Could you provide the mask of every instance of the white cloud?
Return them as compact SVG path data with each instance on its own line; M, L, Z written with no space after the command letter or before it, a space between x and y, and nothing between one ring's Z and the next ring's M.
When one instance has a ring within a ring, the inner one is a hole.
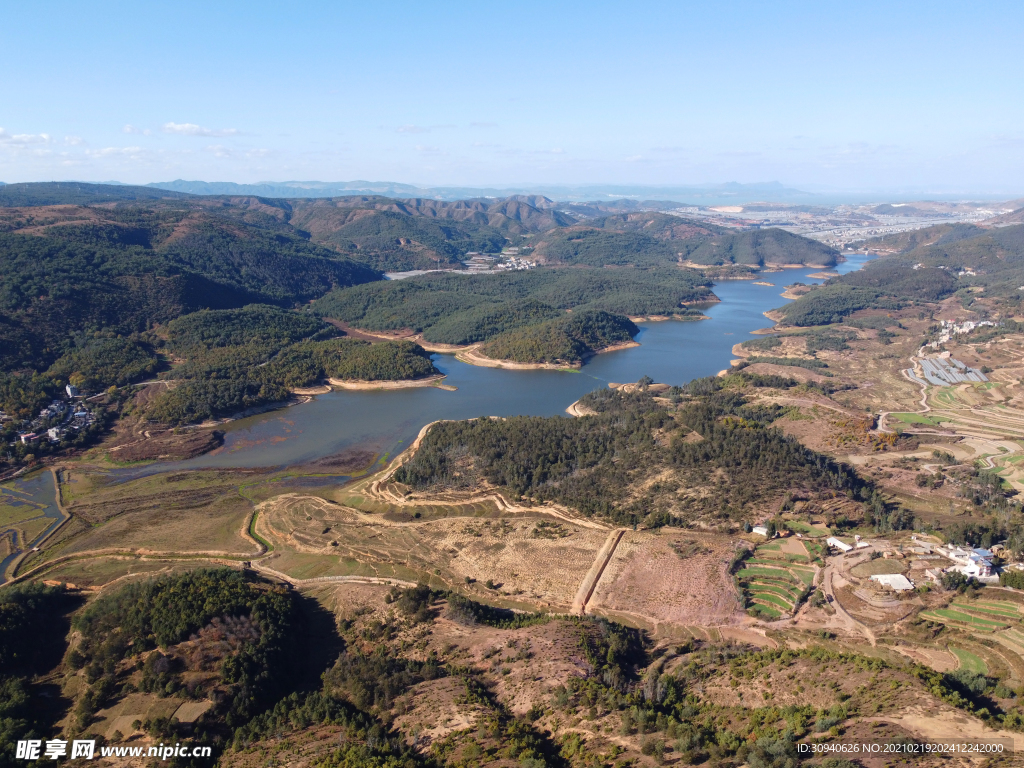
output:
M414 125L403 125L396 128L396 132L401 133L418 134L430 132L430 129L425 127Z
M144 150L140 147L108 147L106 148L91 150L86 150L86 154L93 157L129 156L139 156Z
M471 122L470 125L472 127L487 128L491 128L499 126L496 122Z
M0 143L14 145L47 144L51 142L51 138L49 134L44 133L38 134L10 134L4 128L0 127Z
M85 144L85 141L81 137L75 136L65 136L65 144L72 146L80 146Z
M213 153L216 157L223 158L232 156L232 152L228 148L221 145L209 145L203 148L205 151Z
M163 125L162 129L164 133L180 135L203 137L215 137L236 136L242 134L239 130L234 128L224 129L211 129L200 126L196 124L186 123L180 124L172 122L168 122Z

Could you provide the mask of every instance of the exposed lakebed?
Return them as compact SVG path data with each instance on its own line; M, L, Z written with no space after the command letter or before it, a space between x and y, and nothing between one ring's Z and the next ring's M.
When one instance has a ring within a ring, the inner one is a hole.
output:
M543 370L507 370L478 367L457 361L453 355L434 355L435 366L448 376L443 383L457 387L455 392L429 387L383 391L340 391L317 396L313 401L239 420L226 425L223 447L190 460L113 471L120 478L173 470L217 468L276 468L316 464L328 457L357 449L382 454L396 454L411 442L426 423L441 419L463 419L483 416L558 415L582 395L613 382L633 382L646 375L661 383L679 384L729 368L733 345L753 337L752 332L772 324L762 313L787 303L780 295L784 286L794 282L821 283L808 275L821 270L809 267L770 274L775 286L759 285L750 280L721 281L713 289L721 301L704 310L711 319L691 322L670 321L641 323L640 346L595 356L578 372ZM835 269L842 274L860 269L870 257L853 253Z

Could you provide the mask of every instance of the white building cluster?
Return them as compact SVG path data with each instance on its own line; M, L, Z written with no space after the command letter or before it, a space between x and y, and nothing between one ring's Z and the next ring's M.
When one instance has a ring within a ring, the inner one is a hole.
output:
M978 328L987 326L994 327L997 323L990 321L966 321L959 323L953 321L941 320L938 340L926 345L932 347L937 347L942 344L949 342L953 336L968 334Z

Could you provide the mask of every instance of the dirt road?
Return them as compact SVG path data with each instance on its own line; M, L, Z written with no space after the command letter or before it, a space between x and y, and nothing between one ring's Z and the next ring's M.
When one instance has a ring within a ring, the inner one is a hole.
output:
M836 567L844 562L845 555L840 555L829 560L824 570L821 585L821 589L839 618L850 632L863 634L868 640L872 646L876 646L876 638L874 634L869 628L858 621L843 608L836 595L833 586L833 577Z
M621 528L610 532L608 537L598 552L594 562L584 578L572 603L571 612L576 615L585 615L586 607L594 592L623 535L627 529Z

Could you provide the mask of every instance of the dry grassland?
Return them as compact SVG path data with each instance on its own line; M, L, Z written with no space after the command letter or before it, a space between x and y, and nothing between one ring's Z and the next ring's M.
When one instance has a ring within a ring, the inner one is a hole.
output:
M450 508L448 513L464 515L417 520L410 512L407 521L388 520L386 515L373 515L315 497L288 495L261 504L256 531L275 543L275 556L268 564L297 578L310 578L314 573L301 567L303 563L321 563L316 576L360 574L428 579L432 574L451 584L464 583L468 578L480 583L490 580L498 586L496 593L566 611L606 537L605 530L581 527L537 513L494 518L470 516L475 507Z
M255 547L239 534L253 506L239 494L239 478L228 473L202 472L155 475L131 482L117 483L100 473L71 470L69 483L61 486L64 505L80 525L62 536L63 546L54 547L48 554L67 554L97 549L114 548L164 552L215 551L227 553L251 553Z

